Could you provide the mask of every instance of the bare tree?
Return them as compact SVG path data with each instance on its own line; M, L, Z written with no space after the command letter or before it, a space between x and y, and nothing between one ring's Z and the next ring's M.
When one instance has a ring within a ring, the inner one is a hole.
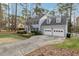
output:
M2 18L1 17L2 17L1 12L2 14L1 4L0 2L0 30L1 32L1 22Z
M15 20L14 18L15 22L14 28L15 26L14 30L16 31L17 27L17 2L15 5Z

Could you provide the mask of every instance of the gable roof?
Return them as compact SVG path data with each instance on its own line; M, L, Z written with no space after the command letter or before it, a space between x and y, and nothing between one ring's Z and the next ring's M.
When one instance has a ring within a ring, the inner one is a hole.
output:
M52 19L50 20L52 21L48 24L47 23L47 18L42 24L42 25L65 25L66 23L66 16L61 16L61 22L60 23L56 23L56 16L53 16L48 18Z
M38 16L32 17L31 21L32 19L32 24L38 24L41 17L45 15L43 14L40 16Z

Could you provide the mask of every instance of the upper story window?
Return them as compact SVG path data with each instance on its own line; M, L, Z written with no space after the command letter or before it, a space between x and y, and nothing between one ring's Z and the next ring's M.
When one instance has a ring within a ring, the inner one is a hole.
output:
M61 16L57 16L56 19L56 23L61 23Z
M47 20L47 24L50 24L51 23L51 19L49 17Z

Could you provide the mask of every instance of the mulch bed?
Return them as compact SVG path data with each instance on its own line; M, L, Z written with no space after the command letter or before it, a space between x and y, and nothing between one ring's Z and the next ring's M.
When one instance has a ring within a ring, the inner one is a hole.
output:
M49 45L47 46L41 47L41 48L34 51L30 53L25 55L26 56L79 56L79 49L75 49L63 48L58 48L51 45Z

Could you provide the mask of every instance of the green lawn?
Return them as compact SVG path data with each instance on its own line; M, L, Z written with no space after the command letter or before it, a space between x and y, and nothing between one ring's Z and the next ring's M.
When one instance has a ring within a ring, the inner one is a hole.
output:
M20 36L17 34L8 34L4 33L6 34L0 34L0 38L11 38L20 39L24 39L24 37Z
M63 48L79 48L79 37L72 37L70 38L65 40L63 43L55 45L56 47Z

